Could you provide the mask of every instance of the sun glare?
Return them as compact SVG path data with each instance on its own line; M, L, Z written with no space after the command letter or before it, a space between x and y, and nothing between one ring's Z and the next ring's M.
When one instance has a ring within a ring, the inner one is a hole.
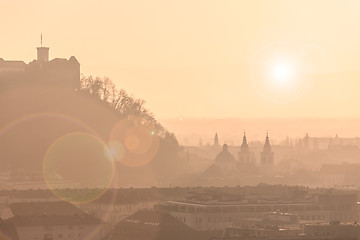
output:
M282 103L286 103L294 101L300 98L307 92L312 81L312 74L309 70L313 63L310 58L307 50L298 47L297 45L289 44L285 42L276 42L261 49L255 54L251 64L250 73L250 77L253 85L258 94L267 100L273 102Z
M281 61L274 63L271 67L271 74L272 78L277 84L281 85L285 84L289 84L292 80L294 76L294 70L292 65L288 62L282 61L282 63Z

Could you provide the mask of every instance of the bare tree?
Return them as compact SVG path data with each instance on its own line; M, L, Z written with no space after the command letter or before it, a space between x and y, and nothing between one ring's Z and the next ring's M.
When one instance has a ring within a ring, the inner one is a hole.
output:
M144 107L145 103L144 99L138 99L128 95L125 89L117 90L116 86L109 78L105 77L104 78L89 76L81 76L81 91L88 93L103 101L108 104L116 111L124 117L132 117L137 118L138 124L150 126L155 129L159 136L166 137L170 136L162 125L155 119L154 115L150 112Z

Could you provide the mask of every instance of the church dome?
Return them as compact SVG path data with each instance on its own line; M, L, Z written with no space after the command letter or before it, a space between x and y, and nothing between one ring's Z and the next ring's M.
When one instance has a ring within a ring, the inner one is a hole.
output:
M228 146L229 145L225 144L223 146L223 151L218 154L215 159L215 163L217 164L228 163L233 163L235 162L235 158L234 157L228 150Z

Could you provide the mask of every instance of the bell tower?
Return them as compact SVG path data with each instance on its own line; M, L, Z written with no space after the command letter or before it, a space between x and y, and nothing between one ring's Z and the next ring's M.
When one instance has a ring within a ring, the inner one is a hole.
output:
M243 143L242 141L240 152L238 153L238 157L239 163L252 163L256 162L253 160L255 160L250 150L248 145L245 131L244 130Z
M49 48L47 47L43 47L42 44L42 33L41 35L41 46L37 48L37 60L40 62L45 62L49 61Z
M267 132L265 143L263 149L263 150L261 153L261 162L260 160L262 171L267 174L272 173L273 169L274 161L274 153L271 148L268 134Z

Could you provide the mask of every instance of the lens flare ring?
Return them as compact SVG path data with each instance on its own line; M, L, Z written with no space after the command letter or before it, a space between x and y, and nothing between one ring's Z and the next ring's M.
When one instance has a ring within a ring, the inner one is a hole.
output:
M113 183L114 173L114 166L113 161L109 161L104 154L104 150L110 152L105 143L99 138L88 133L80 132L73 132L62 136L55 140L48 149L44 157L43 164L43 177L48 187L56 197L74 204L79 204L92 202L102 196ZM68 189L70 184L72 189L77 188L82 188L77 193L70 196L68 191L76 192ZM109 152L108 156L112 157Z

